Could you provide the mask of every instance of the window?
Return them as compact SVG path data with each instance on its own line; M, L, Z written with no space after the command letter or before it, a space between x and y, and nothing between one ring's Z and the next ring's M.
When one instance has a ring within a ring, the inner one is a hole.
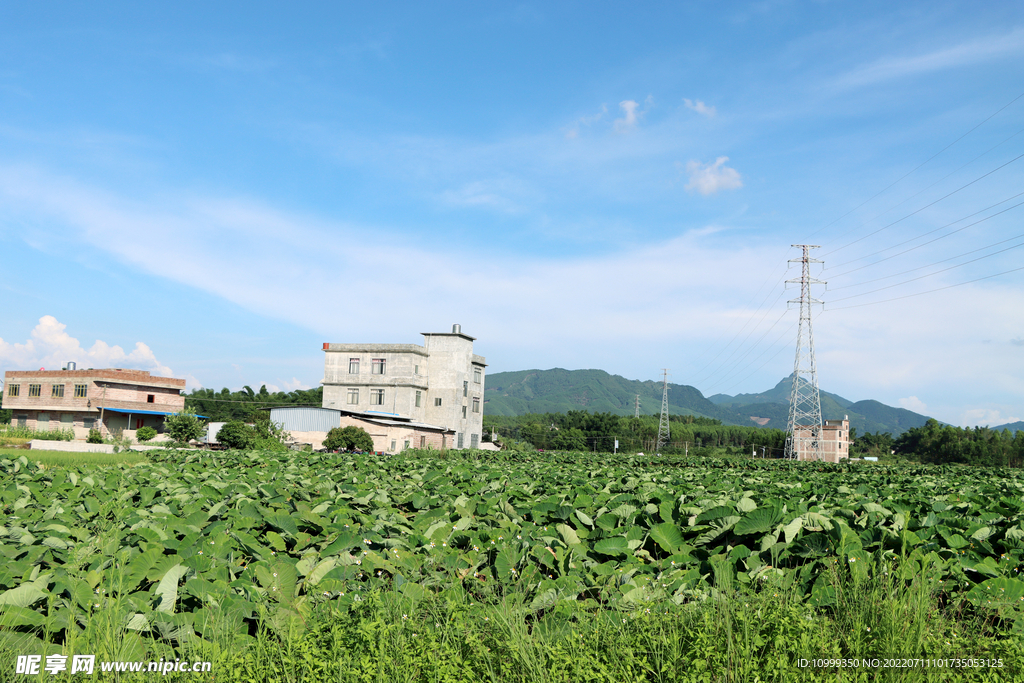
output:
M393 452L396 450L396 440L392 439L394 440L391 440L391 444L390 451Z
M410 446L410 442L409 440L405 440L404 442L403 449L404 450L409 448Z
M473 397L473 406L472 413L480 413L480 397Z
M54 384L51 388L51 398L64 398L64 384Z
M438 398L435 398L434 403L435 407L440 407L442 404L442 400L439 396Z
M420 406L421 408L422 393L419 389L415 393L415 407L419 408Z
M464 445L464 437L463 433L458 433L457 436L457 448L461 449Z
M37 429L42 430L49 430L50 417L48 413L38 413L36 418L37 424Z
M87 385L83 384L76 384L74 391L74 397L79 398L87 396Z
M359 401L359 388L349 388L347 394L347 403L350 405L358 405Z
M426 444L426 437L421 435L420 438L420 448L425 448Z
M474 373L474 383L481 384L482 376L482 372L480 368L474 368L473 375Z
M384 404L384 389L370 389L370 405L383 406Z
M18 415L14 417L17 426L23 428L27 426L27 415Z
M371 374L376 375L382 375L386 374L386 359L371 359Z
M360 358L350 358L349 363L349 374L359 374L359 366Z
M29 397L41 397L41 384L29 384Z
M479 442L479 434L472 434L471 437L470 447L474 449L478 448Z
M420 374L419 370L420 366L418 365L414 365L414 373L415 375L419 375Z
M468 381L464 381L463 394L464 397L468 396Z
M87 429L93 429L95 426L96 418L87 417L83 419L83 427Z
M20 384L9 384L8 387L8 396L15 397L19 396L20 390Z
M468 406L464 405L462 407L462 416L464 420L467 416L467 407Z
M155 395L151 394L150 394L148 395L147 396L147 403L154 403L155 401Z

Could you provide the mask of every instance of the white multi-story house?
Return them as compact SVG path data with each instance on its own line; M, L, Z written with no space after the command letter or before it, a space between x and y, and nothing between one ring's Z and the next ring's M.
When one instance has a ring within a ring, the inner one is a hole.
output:
M459 325L454 325L451 333L423 333L425 344L356 344L324 343L325 361L323 407L380 418L389 418L429 425L454 433L449 448L477 448L481 441L486 359L473 353L474 338L462 333Z

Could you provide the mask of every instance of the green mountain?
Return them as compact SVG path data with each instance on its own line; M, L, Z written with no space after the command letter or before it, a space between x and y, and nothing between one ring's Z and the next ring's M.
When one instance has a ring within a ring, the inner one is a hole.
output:
M1015 434L1019 431L1024 431L1024 421L1016 421L1016 422L1004 424L995 427L991 427L992 430L1000 432L1007 428L1011 433Z
M619 415L629 415L634 413L636 396L640 395L640 410L642 414L660 414L662 399L662 382L631 380L599 370L568 370L556 368L548 370L536 370L496 373L487 376L485 395L485 414L510 416L531 413L563 413L572 410L587 410L593 413L608 412ZM729 424L751 424L729 407L717 406L709 401L694 387L669 383L669 411L674 414L713 417Z
M485 413L493 415L520 415L528 413L561 413L578 410L628 415L633 413L636 396L640 396L641 414L659 414L661 409L662 383L655 381L631 380L599 370L570 370L556 369L495 373L488 376L485 394ZM792 378L786 378L766 392L733 396L718 394L709 399L693 386L669 384L669 411L674 414L711 417L731 425L756 425L785 429L788 421L788 399ZM820 392L823 419L841 419L846 415L857 432L888 432L896 436L913 427L922 426L930 418L904 409L888 406L873 400L854 402L829 392Z

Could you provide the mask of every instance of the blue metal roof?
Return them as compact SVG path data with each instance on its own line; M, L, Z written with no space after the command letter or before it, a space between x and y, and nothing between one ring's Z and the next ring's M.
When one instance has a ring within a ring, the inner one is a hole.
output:
M104 407L105 412L106 411L127 414L152 415L160 415L164 416L176 414L181 411L170 411L136 410L129 409L111 408ZM206 416L196 415L197 418L206 419Z

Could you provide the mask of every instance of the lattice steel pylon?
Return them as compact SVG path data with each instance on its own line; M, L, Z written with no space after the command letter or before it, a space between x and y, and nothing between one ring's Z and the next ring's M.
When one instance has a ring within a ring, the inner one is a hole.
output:
M802 257L789 262L801 264L801 277L797 280L787 280L787 283L800 283L800 298L788 302L800 304L800 314L788 424L789 437L786 442L786 458L800 460L822 460L821 434L822 422L812 328L811 305L824 303L812 297L810 289L813 284L826 284L810 277L810 264L823 262L809 257L810 249L820 248L816 245L791 245L802 250Z
M670 431L668 415L668 393L667 376L668 370L664 368L663 391L663 396L656 451L660 453L663 447L668 444L670 437Z
M640 415L640 395L637 393L635 401L635 408L634 417L639 419Z

